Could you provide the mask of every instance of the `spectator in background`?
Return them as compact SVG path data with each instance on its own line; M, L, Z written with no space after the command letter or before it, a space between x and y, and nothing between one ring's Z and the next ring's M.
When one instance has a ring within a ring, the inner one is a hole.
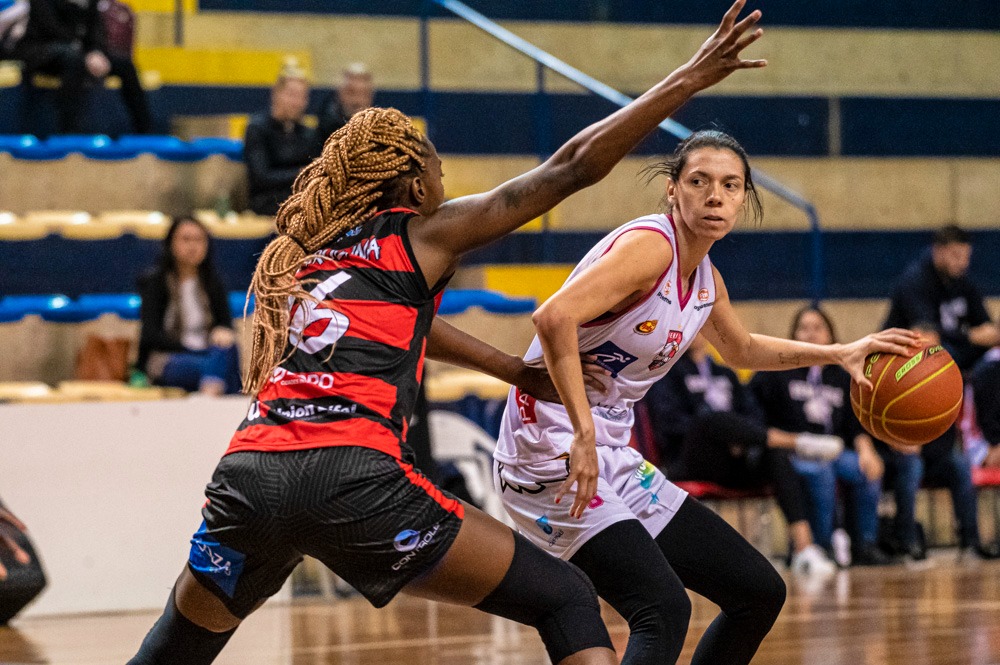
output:
M16 44L25 33L29 15L29 6L27 0L0 0L0 61L12 56Z
M164 240L163 250L158 267L140 279L141 319L138 365L156 385L178 387L211 395L239 392L241 386L238 356L226 290L212 262L210 236L202 224L191 217L179 217L173 221Z
M773 485L779 506L788 524L792 543L792 571L816 575L831 574L836 568L813 540L800 480L792 464L791 457L796 448L807 454L831 457L838 455L843 446L831 437L807 435L800 437L764 426L761 412L752 395L731 369L716 364L709 355L705 339L699 334L670 372L651 387L644 399L653 427L653 433L668 479L675 481L693 480L712 482L732 489L750 489Z
M46 585L45 575L31 542L27 537L25 525L4 507L0 501L0 627L3 627L42 591Z
M989 347L1000 343L1000 328L991 321L981 294L967 275L972 252L971 235L955 225L947 225L935 232L930 252L908 268L893 290L889 312L885 324L920 331L929 343L944 345L965 375ZM919 448L893 448L879 442L878 448L892 477L897 510L892 545L915 559L924 559L925 553L918 539L914 512L917 492L922 483L948 487L960 532L960 546L988 559L1000 558L1000 549L994 544L981 544L978 527L978 509L968 457L957 446L957 427L953 427L941 437Z
M14 50L16 56L25 61L27 74L42 73L59 76L61 83L59 94L59 133L80 133L84 131L82 120L88 83L99 81L112 74L121 80L121 91L136 133L150 133L152 124L148 103L135 66L129 54L108 51L98 0L31 0L29 18L24 36L18 42Z
M884 325L920 331L931 344L943 344L965 374L990 347L1000 344L1000 327L993 323L985 307L982 294L967 275L972 253L971 235L955 225L947 225L936 231L929 253L910 266L902 276L892 292L890 310Z
M320 153L315 131L302 123L309 99L310 87L304 71L293 61L288 61L272 89L270 111L252 117L245 131L244 156L248 174L250 207L257 215L274 216L282 202L290 196L292 185L299 172Z
M871 438L865 433L850 407L850 375L839 366L827 365L756 374L749 384L764 411L767 425L789 432L834 435L847 446L842 453L830 460L807 459L797 455L793 460L795 468L805 481L811 505L810 523L817 543L828 551L833 551L833 535L836 518L838 485L848 489L849 508L853 518L846 520L851 538L851 561L858 565L888 565L892 560L877 547L878 525L878 510L884 466ZM818 307L805 307L794 316L790 337L795 340L817 344L833 344L837 340L832 322L826 313Z
M962 427L964 447L973 467L1000 468L1000 347L995 347L984 355L969 374L963 413Z
M331 134L345 125L350 118L359 111L372 106L374 95L373 75L363 63L354 63L343 69L341 85L326 97L321 104L318 116L318 139L321 146Z

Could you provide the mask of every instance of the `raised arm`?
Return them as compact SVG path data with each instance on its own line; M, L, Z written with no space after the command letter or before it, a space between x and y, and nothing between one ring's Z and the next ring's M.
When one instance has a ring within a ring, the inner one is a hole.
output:
M599 181L648 134L696 93L717 83L736 70L763 67L766 60L742 60L739 53L763 34L754 28L762 14L756 10L738 23L736 19L746 0L736 0L723 18L718 28L691 59L629 105L578 133L540 166L486 193L457 199L442 205L436 212L412 224L410 233L414 250L428 282L432 284L452 266L461 254L494 241L549 210L568 196Z
M782 370L817 365L836 364L842 366L862 385L870 387L870 382L863 374L863 364L866 356L874 352L908 354L921 345L920 335L911 331L893 328L869 335L849 344L820 345L749 333L738 317L729 299L728 291L720 274L713 266L717 294L712 313L702 332L730 366L755 370Z

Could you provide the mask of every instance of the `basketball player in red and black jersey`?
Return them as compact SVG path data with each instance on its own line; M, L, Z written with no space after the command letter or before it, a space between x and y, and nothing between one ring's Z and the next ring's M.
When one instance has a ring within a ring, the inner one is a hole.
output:
M737 21L745 0L736 0L715 32L689 61L631 104L579 133L539 167L488 192L444 203L441 162L429 141L398 110L363 110L327 140L322 155L301 173L275 221L280 235L264 250L254 277L253 351L246 390L256 396L207 488L203 524L192 539L191 554L162 615L130 664L199 665L213 661L242 619L275 593L304 554L319 559L379 607L400 592L469 606L536 627L554 663L614 663L616 658L601 618L594 589L578 569L544 553L505 526L437 489L413 466L405 435L426 356L478 369L531 390L523 364L434 319L442 291L462 255L506 235L574 193L602 179L644 137L691 96L740 69L763 67L766 61L741 59L740 52L760 37L758 10Z

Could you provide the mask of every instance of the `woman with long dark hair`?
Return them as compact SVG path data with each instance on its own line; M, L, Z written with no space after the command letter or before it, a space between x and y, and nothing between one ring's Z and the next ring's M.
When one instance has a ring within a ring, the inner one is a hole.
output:
M785 598L784 583L769 562L720 517L681 490L630 446L634 404L674 365L700 331L731 367L768 370L824 364L840 364L864 384L863 359L871 352L905 353L918 342L914 332L892 329L841 346L812 344L749 333L735 312L724 281L707 254L716 242L726 237L742 217L758 219L762 213L746 151L733 137L718 131L700 131L679 143L673 155L653 170L666 177L667 213L642 216L609 233L580 261L563 286L532 315L538 334L525 355L525 362L546 364L562 404L539 399L511 388L496 451L496 484L503 503L523 534L540 547L581 567L601 595L629 622L631 633L623 664L675 664L684 643L691 607L685 588L693 590L719 605L722 611L707 629L692 657L691 665L748 664L779 614ZM605 393L586 388L579 355L595 355L610 373ZM571 500L561 501L576 486Z
M140 279L141 319L138 365L156 385L177 387L212 395L240 392L239 362L227 293L212 261L211 238L205 226L192 217L182 216L174 219L164 239L158 266Z

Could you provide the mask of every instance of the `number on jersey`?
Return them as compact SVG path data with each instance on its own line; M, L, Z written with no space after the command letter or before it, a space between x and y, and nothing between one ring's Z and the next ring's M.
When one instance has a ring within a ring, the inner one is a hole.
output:
M304 300L294 308L289 332L289 341L295 346L310 354L314 354L335 344L348 330L351 321L344 314L321 305L324 300L330 297L335 290L350 279L350 275L343 272L337 272L313 288L310 293L318 302Z

